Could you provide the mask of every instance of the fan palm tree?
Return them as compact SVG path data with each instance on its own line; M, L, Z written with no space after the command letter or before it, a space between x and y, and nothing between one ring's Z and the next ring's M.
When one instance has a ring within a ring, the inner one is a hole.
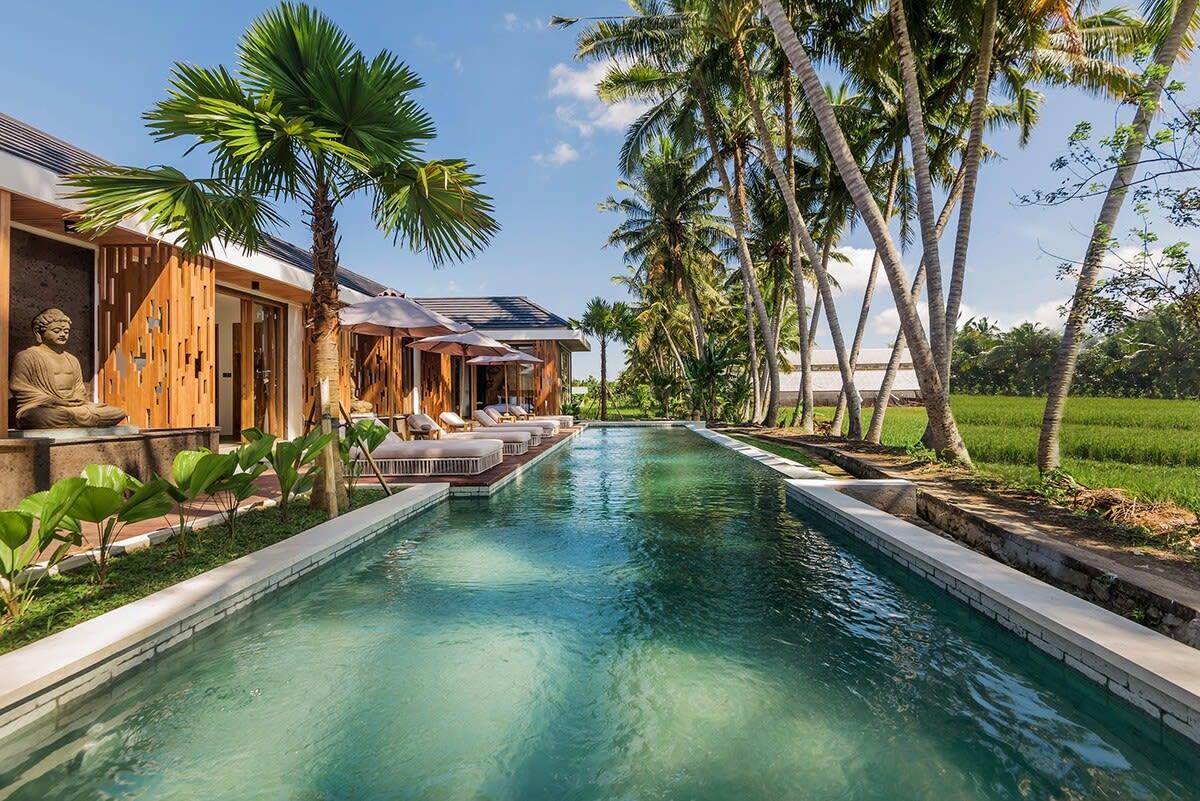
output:
M607 347L612 341L627 342L637 334L637 322L636 317L628 305L620 301L611 303L598 296L589 300L581 318L571 320L571 326L586 334L597 338L600 348L600 420L607 420L608 383L607 378Z
M237 44L237 68L206 68L180 63L173 68L169 95L144 116L156 141L187 139L209 151L212 166L208 178L190 178L172 167L100 167L69 178L84 206L81 230L101 234L133 216L173 234L180 249L195 255L220 242L256 251L269 229L283 222L277 203L296 203L305 210L312 239L313 284L307 323L315 351L313 380L336 388L338 380L338 239L336 213L342 201L363 192L371 197L374 221L385 234L427 255L435 264L465 258L487 245L497 228L490 198L479 192L480 178L464 160L426 160L422 147L436 135L433 122L410 97L422 84L419 77L387 50L367 58L330 19L306 5L285 3L255 19ZM343 488L336 440L326 450L321 467L335 475L334 487ZM333 514L346 506L343 489L337 497L313 496Z

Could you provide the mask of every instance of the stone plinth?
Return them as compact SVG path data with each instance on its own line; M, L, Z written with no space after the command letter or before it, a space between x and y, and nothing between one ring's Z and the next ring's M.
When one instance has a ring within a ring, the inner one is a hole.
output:
M140 431L137 427L128 425L119 425L111 427L44 429L13 429L9 431L9 437L15 439L48 439L56 441L89 440L100 438L134 436L138 435Z
M138 430L128 426L100 429L59 429L54 432L57 437L37 436L41 432L30 430L0 441L0 508L13 508L28 494L48 488L54 481L79 474L87 464L114 464L143 481L155 474L169 476L174 456L180 451L204 447L217 451L219 430L213 427ZM105 432L97 436L62 438L61 434L88 430ZM132 433L113 434L114 431L132 429Z

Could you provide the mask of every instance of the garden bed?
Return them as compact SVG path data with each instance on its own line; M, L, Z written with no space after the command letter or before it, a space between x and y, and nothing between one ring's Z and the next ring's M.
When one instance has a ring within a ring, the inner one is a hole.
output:
M0 630L0 655L82 622L307 530L327 520L327 514L300 502L289 505L285 516L277 506L259 508L237 515L236 537L231 538L227 525L214 525L196 530L191 537L188 556L179 558L173 543L167 541L151 547L126 553L113 559L107 583L104 587L96 586L91 569L47 577L40 585L35 599L23 615ZM352 496L352 508L360 508L383 497L381 489L357 489Z

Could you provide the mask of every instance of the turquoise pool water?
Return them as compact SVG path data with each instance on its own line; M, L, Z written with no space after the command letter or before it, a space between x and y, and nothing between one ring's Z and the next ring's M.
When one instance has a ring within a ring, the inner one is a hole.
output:
M445 504L147 665L80 711L75 724L56 733L38 729L0 748L0 799L259 799L273 801L437 799L937 799L1200 799L1197 752L1083 680L842 534L826 532L790 513L775 474L685 430L594 429L490 501Z

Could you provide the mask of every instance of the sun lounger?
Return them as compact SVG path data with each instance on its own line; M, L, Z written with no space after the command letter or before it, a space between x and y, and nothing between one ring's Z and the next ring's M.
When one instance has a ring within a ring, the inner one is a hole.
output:
M548 420L557 422L563 428L575 426L574 418L569 415L541 415L533 414L524 407L518 404L508 404L506 407L508 413L516 417L518 421L533 420L539 421Z
M557 421L546 419L526 419L517 421L520 425L531 426L541 426L544 430L546 436L554 436L558 434L561 426ZM503 406L492 405L483 407L482 411L496 422L500 422L502 417L507 414L506 408Z
M485 431L484 433L496 430L522 430L537 434L541 439L550 435L542 424L536 423L501 422L481 409L477 409L473 414L475 419Z
M500 464L503 458L505 443L495 438L481 438L416 441L411 442L402 440L395 433L389 433L386 439L370 454L383 475L403 476L476 475ZM361 463L364 470L369 468L356 447L350 455Z
M429 416L419 413L411 415L407 418L408 425L430 432L436 439L481 440L500 440L504 446L504 454L516 456L527 453L532 441L532 432L527 431L494 429L487 432L451 432L446 430Z
M455 412L448 411L443 413L439 416L442 429L456 432L470 433L481 435L489 433L477 430L470 431L467 422ZM542 431L531 429L525 432L530 434L528 444L531 448L541 445Z

